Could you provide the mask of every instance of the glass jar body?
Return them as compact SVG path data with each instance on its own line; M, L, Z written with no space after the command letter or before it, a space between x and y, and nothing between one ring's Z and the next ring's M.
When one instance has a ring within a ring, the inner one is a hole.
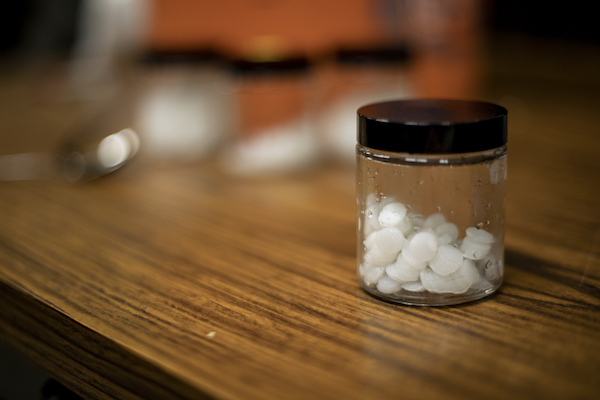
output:
M359 283L364 290L382 300L404 304L437 306L457 304L479 299L493 293L502 284L504 260L504 217L507 162L506 146L480 152L456 154L411 154L375 150L358 144L357 149L357 265Z

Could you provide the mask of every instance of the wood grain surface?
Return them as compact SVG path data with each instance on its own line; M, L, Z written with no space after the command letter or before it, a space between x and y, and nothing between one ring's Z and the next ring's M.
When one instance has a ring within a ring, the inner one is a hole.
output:
M597 399L600 392L600 142L599 82L594 73L568 75L523 44L511 43L492 56L493 67L485 97L509 108L509 169L507 209L505 284L492 297L463 306L426 308L391 305L363 293L356 282L354 167L327 164L306 173L273 179L238 179L226 176L210 161L193 165L149 165L140 161L104 179L80 185L43 182L0 182L0 338L85 398L112 399L432 399ZM600 58L593 52L568 47L584 66L600 65Z

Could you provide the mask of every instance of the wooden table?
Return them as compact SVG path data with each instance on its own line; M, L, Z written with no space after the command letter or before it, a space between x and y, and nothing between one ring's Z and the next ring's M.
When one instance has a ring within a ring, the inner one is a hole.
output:
M422 308L393 305L376 300L359 289L355 275L355 208L353 167L325 165L305 174L271 179L235 179L225 175L213 164L167 166L136 163L105 179L79 185L44 182L0 182L0 339L85 397L131 399L430 399L591 399L600 396L600 109L597 49L566 46L559 49L570 63L557 62L557 47L519 42L496 48L486 98L504 104L510 111L505 283L495 295L472 304L442 308ZM60 105L55 114L34 104L21 107L9 126L21 128L24 136L4 135L18 147L39 132L32 115L56 133L70 123L72 114ZM20 107L3 98L9 109Z

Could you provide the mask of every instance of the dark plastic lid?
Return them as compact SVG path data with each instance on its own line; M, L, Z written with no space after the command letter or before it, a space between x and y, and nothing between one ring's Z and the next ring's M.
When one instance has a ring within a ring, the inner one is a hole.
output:
M221 62L223 57L216 49L209 47L204 48L167 49L152 49L145 52L141 58L142 63L149 65L185 65L206 64Z
M363 65L392 64L403 64L409 59L409 52L407 47L403 45L387 45L389 46L365 47L344 47L337 50L334 54L335 61L342 65L354 65L358 66Z
M393 101L367 105L358 109L358 143L369 148L387 151L422 154L442 154L475 152L497 148L507 143L507 110L500 106L485 102L454 100L420 99Z
M234 74L251 75L269 75L292 74L299 74L306 73L310 67L310 63L308 58L304 56L293 56L273 60L263 61L256 61L244 58L234 59L230 61L229 68Z

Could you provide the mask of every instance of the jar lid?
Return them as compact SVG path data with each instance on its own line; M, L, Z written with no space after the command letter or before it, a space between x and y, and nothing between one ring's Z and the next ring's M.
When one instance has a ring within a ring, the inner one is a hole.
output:
M352 65L356 66L373 65L403 64L409 59L410 54L406 45L387 45L385 46L361 47L343 47L334 52L334 60L341 65Z
M311 66L308 58L304 56L293 56L269 60L255 60L243 58L234 59L230 61L229 70L235 74L246 75L267 75L302 74L307 72Z
M166 49L150 49L143 53L141 57L141 63L148 65L191 65L214 64L222 62L223 56L215 49L211 47L194 48Z
M486 102L454 100L418 99L383 102L367 105L358 109L358 143L370 148L387 151L422 154L441 154L474 152L494 149L507 143L507 110L500 106Z

